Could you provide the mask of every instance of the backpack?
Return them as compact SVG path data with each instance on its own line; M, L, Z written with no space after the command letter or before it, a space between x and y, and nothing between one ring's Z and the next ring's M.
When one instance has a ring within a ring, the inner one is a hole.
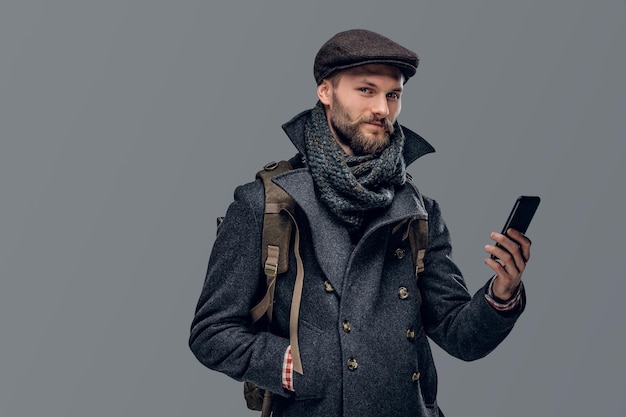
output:
M266 276L265 295L250 311L253 325L265 316L268 327L272 320L274 292L277 276L288 270L289 252L293 234L293 249L296 261L296 276L290 314L290 338L294 371L302 374L297 338L297 325L304 275L302 260L299 251L299 230L295 218L295 202L284 190L272 181L273 176L292 170L291 164L286 160L266 164L255 176L263 181L265 196L265 207L263 225L261 266ZM415 279L423 271L428 235L428 219L423 216L415 216L402 221L393 227L392 234L405 227L403 241L408 237L414 264ZM264 390L247 380L244 384L244 395L248 409L261 411L261 417L270 417L272 393ZM412 181L411 177L407 174L407 179L416 192L420 202L424 205L421 193ZM421 305L421 296L418 288L418 299ZM220 225L223 217L218 217L218 226Z

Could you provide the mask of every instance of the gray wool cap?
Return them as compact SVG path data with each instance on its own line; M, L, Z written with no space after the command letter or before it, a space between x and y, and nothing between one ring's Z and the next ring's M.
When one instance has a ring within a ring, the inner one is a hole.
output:
M405 82L416 73L419 60L416 53L400 45L388 38L372 31L361 29L353 29L338 33L324 43L316 55L314 63L314 76L318 85L326 78L337 71L368 64L385 64L398 67L402 72L405 78Z

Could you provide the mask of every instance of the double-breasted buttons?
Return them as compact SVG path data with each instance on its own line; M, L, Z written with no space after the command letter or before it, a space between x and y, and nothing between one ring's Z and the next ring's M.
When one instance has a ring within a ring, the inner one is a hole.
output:
M405 287L399 287L398 292L398 294L399 298L403 300L408 298L409 296L409 292L407 288Z
M406 336L408 340L414 340L416 335L416 333L414 329L410 328L406 330Z
M351 324L349 321L346 320L342 322L342 327L344 331L344 332L349 333L351 330L352 329Z
M356 359L354 358L349 358L347 362L347 366L350 371L355 371L358 367L358 363Z
M399 248L395 250L394 254L397 259L402 259L405 257L406 253L404 249L400 248Z
M330 292L329 293L334 291L334 289L330 282L327 280L325 280L324 284L325 290L326 292Z
M418 382L420 378L421 375L420 372L414 372L412 375L411 379L413 383Z

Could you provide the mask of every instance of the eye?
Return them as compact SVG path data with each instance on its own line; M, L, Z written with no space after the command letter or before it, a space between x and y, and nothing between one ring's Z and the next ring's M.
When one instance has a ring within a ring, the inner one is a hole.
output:
M369 93L372 91L367 87L360 87L359 90L360 92L365 93Z
M394 100L398 100L400 97L400 95L396 92L391 92L387 94L387 97Z

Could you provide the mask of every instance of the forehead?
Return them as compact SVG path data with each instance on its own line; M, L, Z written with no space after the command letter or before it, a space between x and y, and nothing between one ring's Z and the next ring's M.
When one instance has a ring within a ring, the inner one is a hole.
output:
M356 78L366 76L377 76L388 77L393 79L403 85L404 78L402 72L397 67L383 64L368 64L347 69L337 74L340 77Z

